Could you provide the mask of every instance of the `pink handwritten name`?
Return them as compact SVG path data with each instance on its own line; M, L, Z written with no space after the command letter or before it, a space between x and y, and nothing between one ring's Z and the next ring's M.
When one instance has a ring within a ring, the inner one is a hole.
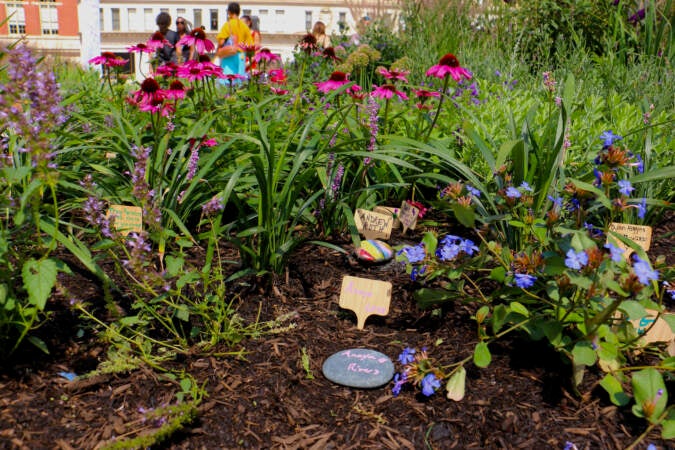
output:
M373 369L365 368L360 366L356 363L351 363L347 366L347 370L350 371L359 373L363 373L373 375L377 375L380 373L378 369Z
M352 284L354 283L350 281L345 290L348 293L365 297L370 297L374 294L371 292L366 290L362 290L357 288Z
M382 364L387 361L387 357L381 357L379 358L371 354L352 352L351 350L347 350L343 352L342 351L342 355L349 358L353 358L357 359L361 361L370 360L376 361Z

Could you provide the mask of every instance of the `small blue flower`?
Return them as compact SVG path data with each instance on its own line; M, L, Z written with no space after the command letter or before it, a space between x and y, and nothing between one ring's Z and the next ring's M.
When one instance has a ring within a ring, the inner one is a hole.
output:
M617 263L621 262L621 261L623 257L623 250L609 242L604 245L604 248L608 249L610 252L610 257L613 262Z
M459 244L461 251L462 251L468 255L471 256L480 249L475 245L473 241L469 239L465 239L460 243Z
M440 241L441 244L446 245L457 244L463 239L459 237L454 235L445 235Z
M554 197L549 195L548 197L547 195L548 200L549 200L553 203L553 207L556 208L561 208L563 203L563 199L560 197Z
M506 190L505 195L509 198L520 198L522 195L520 191L516 188L512 186L509 186Z
M519 187L525 191L529 192L533 192L533 189L527 182L523 181Z
M636 166L639 173L642 174L644 171L644 162L642 158L638 153L636 156L637 163L635 163Z
M566 254L565 265L569 268L575 270L579 270L583 267L588 263L588 256L584 250L575 253L574 249L569 249Z
M537 278L534 275L517 273L513 276L517 287L524 289L528 288L534 285Z
M657 450L657 448L654 444L650 443L647 447L647 449L645 450Z
M470 185L466 185L465 187L469 193L476 197L480 197L481 195L481 191L478 189Z
M433 373L431 373L426 375L423 379L421 383L422 392L424 396L429 396L433 395L436 390L441 386L440 382Z
M437 250L437 256L440 260L445 261L450 261L455 259L459 254L461 250L460 246L455 243L451 244L447 244Z
M589 235L594 238L599 238L603 236L603 230L590 223L584 222L584 227L589 231Z
M408 382L407 377L407 372L403 372L402 374L395 374L394 379L394 385L392 389L392 393L394 396L398 396L400 392L403 385Z
M638 218L643 219L644 219L645 216L647 212L647 209L646 198L642 198L640 202L637 207L638 207Z
M420 244L413 246L406 246L401 249L398 253L399 255L404 254L407 259L409 263L417 263L423 261L426 256L426 251L424 247L424 244L420 243Z
M425 266L418 267L414 267L411 272L410 277L411 277L411 281L416 281L419 276L423 276L426 272L427 268L426 264Z
M619 191L622 195L629 196L634 189L631 184L630 181L626 180L620 180L619 182L618 180Z
M636 256L635 259L635 263L633 264L633 268L634 272L638 279L643 285L647 286L651 280L657 281L659 276L658 271L651 268L648 262L641 259L640 257Z
M413 348L408 347L403 350L401 354L399 355L398 360L401 364L407 364L411 363L414 359L414 355L417 351Z
M614 134L612 130L607 130L600 135L600 138L603 142L603 147L608 147L612 145L615 141L620 140L623 138L619 135Z
M566 441L565 445L563 450L578 450L575 444L569 441Z

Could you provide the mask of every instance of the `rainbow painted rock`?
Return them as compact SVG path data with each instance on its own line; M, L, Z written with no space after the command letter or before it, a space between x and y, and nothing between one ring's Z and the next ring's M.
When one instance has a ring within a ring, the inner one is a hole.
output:
M393 258L394 252L392 248L384 242L379 240L362 240L360 246L356 251L356 256L360 261L373 264L382 263L390 260Z

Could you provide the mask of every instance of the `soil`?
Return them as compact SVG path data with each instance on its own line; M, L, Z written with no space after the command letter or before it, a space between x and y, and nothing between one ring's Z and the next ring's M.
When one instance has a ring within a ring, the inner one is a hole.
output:
M581 449L623 449L642 438L636 448L643 449L652 442L660 449L675 449L675 444L661 440L658 429L641 436L648 429L644 421L634 418L629 408L615 407L597 387L600 373L588 373L577 394L569 386L569 367L546 346L512 337L491 345L492 363L482 370L468 364L466 398L456 403L440 393L428 398L408 389L393 397L390 384L369 391L332 384L320 371L324 360L339 350L367 347L386 354L394 360L404 347L428 347L430 356L447 365L471 355L476 341L475 323L470 317L476 306L458 300L437 311L420 311L412 298L414 286L400 264L394 262L381 266L363 266L326 247L305 246L296 254L285 277L278 281L268 294L240 283L233 286L237 312L247 324L287 316L292 327L245 340L234 346L221 345L207 354L195 354L171 363L191 374L207 392L192 423L155 448L188 449L563 449L568 440ZM69 382L60 372L88 373L104 360L107 350L68 306L66 297L56 294L50 304L52 317L37 333L48 343L50 355L38 354L28 344L0 369L0 449L98 449L113 438L151 430L154 424L143 421L142 410L175 403L179 384L148 368ZM363 330L357 329L354 314L337 306L344 274L393 282L391 306L388 316L370 316ZM655 229L651 256L662 255L673 265L673 214ZM101 297L98 285L80 272L60 281L68 286L70 294L89 299ZM303 350L309 357L309 371L302 364ZM419 232L404 239L413 242L420 237ZM401 235L395 235L391 243L403 242Z

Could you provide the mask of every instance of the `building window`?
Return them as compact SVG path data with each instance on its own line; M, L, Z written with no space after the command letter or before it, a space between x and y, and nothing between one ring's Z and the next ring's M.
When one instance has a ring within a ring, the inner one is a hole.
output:
M308 32L312 30L313 25L312 16L312 11L306 11L305 14L305 27Z
M347 25L346 12L340 12L339 15L338 25L341 32L342 32L346 31L347 27Z
M25 13L22 4L8 3L6 5L6 9L8 16L9 34L25 34Z
M105 31L104 24L105 26L105 16L104 11L101 7L99 10L99 27L101 31Z
M252 10L250 9L243 9L242 11L242 15L244 15L251 16L252 12Z
M111 8L112 22L112 31L119 31L120 29L120 12L119 8Z
M186 9L184 8L177 8L177 16L185 16L186 12Z
M167 8L160 8L160 12L164 12L169 13L169 9Z
M40 13L41 31L43 35L54 35L58 34L58 15L56 5L53 4L55 0L41 0L40 9Z
M218 29L218 10L216 9L211 9L210 12L210 30L215 31L219 30Z
M137 9L135 8L128 8L127 11L127 30L131 31L136 30L137 24Z
M155 23L153 15L153 11L152 8L144 8L144 29L147 31L151 31L155 29Z
M266 9L260 9L259 11L259 15L262 16L267 16L268 14L268 10Z
M195 28L200 27L202 27L202 10L200 9L194 9L193 12L193 24Z

